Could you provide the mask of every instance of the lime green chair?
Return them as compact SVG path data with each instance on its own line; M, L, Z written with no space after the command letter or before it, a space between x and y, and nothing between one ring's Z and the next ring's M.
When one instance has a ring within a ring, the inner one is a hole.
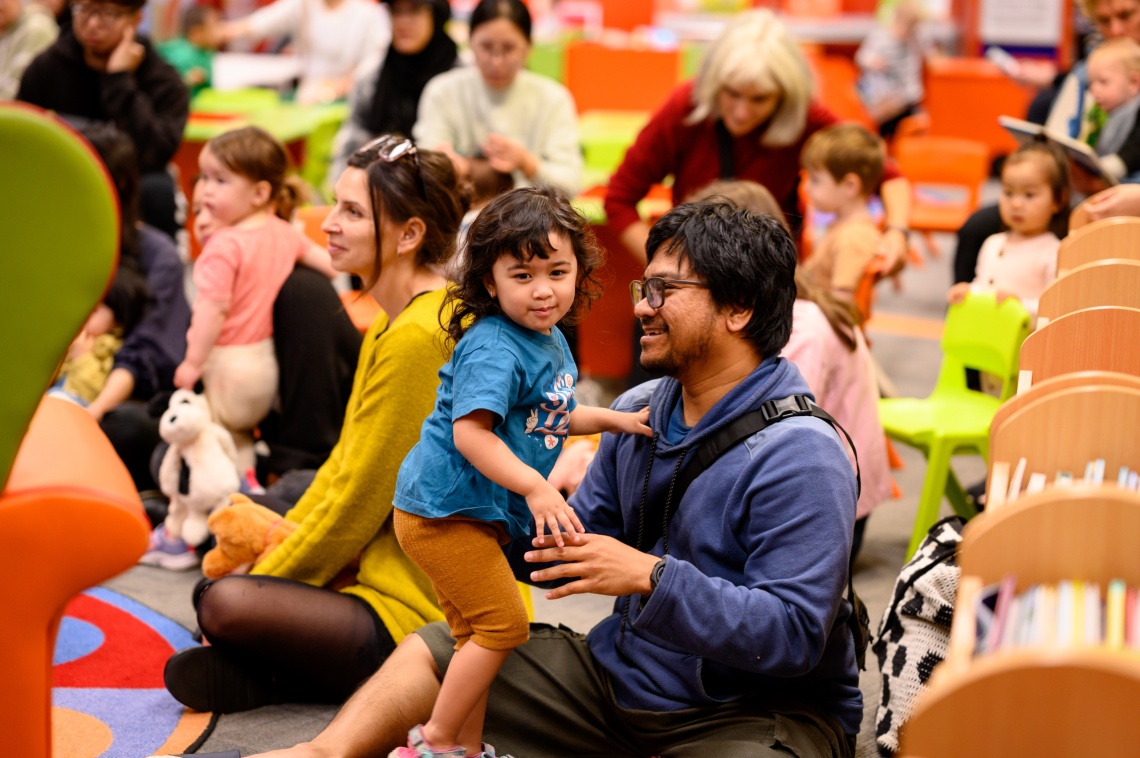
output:
M565 50L567 41L564 37L555 40L535 42L532 46L526 64L528 70L547 77L559 83L564 82Z
M1017 300L1010 298L999 305L992 294L970 294L962 303L949 307L941 341L943 359L935 388L927 398L889 398L879 401L880 420L888 437L923 451L927 459L927 469L907 554L908 560L937 518L944 492L959 515L970 519L976 512L950 468L951 457L957 454L977 454L988 460L988 438L991 421L1000 404L1015 392L1018 371L1020 346L1031 330L1029 314ZM965 370L967 366L1002 379L1000 398L970 390L966 386Z

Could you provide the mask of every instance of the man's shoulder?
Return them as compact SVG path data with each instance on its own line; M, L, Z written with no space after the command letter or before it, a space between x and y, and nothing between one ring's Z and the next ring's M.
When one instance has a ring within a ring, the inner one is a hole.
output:
M652 379L627 390L615 399L610 408L616 410L626 412L639 410L649 405L652 395L664 379Z

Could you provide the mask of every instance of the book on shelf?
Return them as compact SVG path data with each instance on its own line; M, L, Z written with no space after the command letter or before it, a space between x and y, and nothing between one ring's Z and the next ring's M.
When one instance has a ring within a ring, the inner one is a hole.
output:
M1136 586L1128 586L1122 579L1114 579L1104 586L1092 581L1068 580L1052 584L1033 585L1017 593L1015 576L1007 575L1000 583L983 587L976 600L976 654L990 654L999 651L1030 647L1101 648L1113 651L1127 650L1140 652L1140 595Z
M1003 127L1022 145L1035 141L1046 141L1060 148L1071 161L1093 176L1111 185L1118 184L1117 180L1104 170L1095 151L1088 145L1059 132L1031 122L1008 116L998 116L999 124Z

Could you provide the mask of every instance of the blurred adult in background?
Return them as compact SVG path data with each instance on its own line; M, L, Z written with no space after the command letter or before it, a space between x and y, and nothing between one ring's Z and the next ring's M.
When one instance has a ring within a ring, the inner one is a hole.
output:
M610 224L636 259L644 261L649 226L640 219L636 206L653 184L673 175L672 195L675 203L716 179L747 179L759 182L772 192L793 228L799 228L801 217L797 194L800 172L800 154L808 136L840 119L812 97L813 77L798 45L780 21L768 10L749 11L733 19L707 52L696 78L677 87L639 135L609 184L604 207ZM890 163L879 191L885 208L887 225L881 267L887 271L903 264L910 205L910 185Z
M367 67L360 71L349 95L350 114L337 135L334 150L336 156L330 174L339 177L354 151L378 135L388 133L410 136L415 123L422 91L430 79L456 66L459 60L456 43L446 34L445 27L451 15L448 0L383 0L391 11L392 37L390 45L376 65Z
M244 18L224 23L221 28L219 41L223 43L242 38L255 39L289 37L295 52L301 59L301 73L297 99L303 103L329 102L346 96L358 67L366 65L386 48L390 40L390 23L387 15L373 0L277 0Z
M58 27L52 15L46 8L36 5L24 6L23 0L0 0L0 101L15 98L21 78L25 70L35 57L54 42L58 35Z
M180 143L189 112L189 94L178 73L158 55L148 39L136 33L145 0L81 0L72 4L73 26L62 31L57 40L27 67L16 98L55 112L78 125L109 122L128 135L134 144L140 172L139 197L141 219L173 237L177 231L174 178L165 170Z
M476 66L451 70L432 79L424 89L413 133L418 144L448 153L460 174L470 176L470 158L485 158L493 170L513 175L516 187L534 184L553 184L574 195L579 188L582 160L578 137L576 108L568 90L557 82L523 69L530 50L532 22L527 6L519 0L481 0L470 13L470 43Z

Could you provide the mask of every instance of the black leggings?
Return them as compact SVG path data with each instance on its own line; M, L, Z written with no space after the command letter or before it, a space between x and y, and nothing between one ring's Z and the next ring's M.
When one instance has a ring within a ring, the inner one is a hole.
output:
M193 599L202 633L213 646L248 668L249 673L288 690L291 701L339 703L348 698L362 682L374 673L395 648L394 640L372 608L360 598L290 580L256 575L234 575L215 580L203 580L195 589Z

